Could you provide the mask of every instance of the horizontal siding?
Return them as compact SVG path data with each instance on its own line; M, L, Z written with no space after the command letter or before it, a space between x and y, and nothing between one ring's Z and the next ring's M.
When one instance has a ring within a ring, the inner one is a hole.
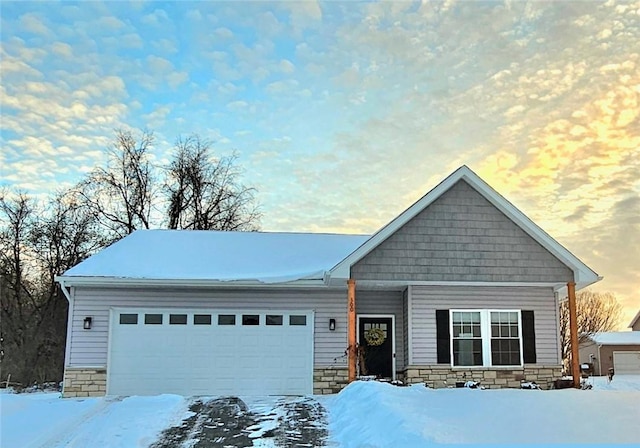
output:
M356 295L356 310L357 314L386 314L395 316L396 359L396 369L400 370L404 368L405 364L404 350L405 342L403 331L404 326L403 305L403 293L400 291L375 291L357 290Z
M413 361L415 365L437 364L436 329L435 310L440 309L517 309L534 310L536 341L537 365L561 365L558 347L557 319L554 293L551 288L531 287L459 287L428 286L412 286L410 290L412 307L411 318Z
M468 184L461 180L354 265L351 269L352 277L357 280L437 281L534 282L567 282L573 279L572 271Z
M314 362L315 366L346 365L346 360L343 356L347 343L346 291L324 289L320 290L227 290L181 289L89 288L74 288L74 298L73 317L70 344L70 356L65 365L72 367L99 366L103 367L107 365L109 314L111 308L180 308L223 310L311 310L315 312ZM85 316L92 316L92 330L83 330L83 321ZM336 319L336 330L330 332L328 328L330 318Z

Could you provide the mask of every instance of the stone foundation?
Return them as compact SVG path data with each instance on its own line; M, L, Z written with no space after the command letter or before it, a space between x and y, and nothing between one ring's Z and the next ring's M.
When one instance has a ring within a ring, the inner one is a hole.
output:
M536 382L543 389L551 389L554 381L562 377L562 366L528 366L524 368L512 369L507 368L503 369L453 369L448 366L426 365L424 366L409 366L404 372L407 384L425 383L432 388L455 387L457 382L475 381L489 389L512 388L519 388L522 381Z
M63 397L67 398L74 397L87 397L104 396L106 393L106 369L76 368L66 368L64 374Z
M339 368L315 368L313 375L313 394L331 394L340 392L348 383L348 369L344 366Z

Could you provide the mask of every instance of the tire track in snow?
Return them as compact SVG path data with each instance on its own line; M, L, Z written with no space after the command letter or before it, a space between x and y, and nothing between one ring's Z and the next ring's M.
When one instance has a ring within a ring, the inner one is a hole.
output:
M97 405L91 408L84 413L68 421L53 431L50 431L40 436L23 448L47 448L58 447L84 423L103 412L115 401L119 401L123 398L109 399L104 398Z

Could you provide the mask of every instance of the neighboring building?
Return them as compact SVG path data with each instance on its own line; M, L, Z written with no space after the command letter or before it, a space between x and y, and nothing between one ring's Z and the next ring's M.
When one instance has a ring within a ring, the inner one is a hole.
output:
M347 382L347 279L356 281L357 336L364 353L361 373L438 387L473 379L489 387L517 387L524 378L548 387L561 373L558 321L558 295L565 296L567 283L575 281L577 290L599 281L598 275L552 238L465 166L457 170L373 236L290 233L183 231L155 230L137 231L62 274L58 279L70 302L63 396L177 393L186 395L331 393L340 390Z
M640 331L640 311L638 311L638 312L633 319L630 324L628 328L631 328L633 332L634 331Z
M589 337L589 340L580 344L579 353L579 358L581 363L593 363L594 375L599 376L607 375L610 368L613 368L616 375L621 374L636 374L640 375L640 332L632 331L627 331L623 332L608 332L596 333Z

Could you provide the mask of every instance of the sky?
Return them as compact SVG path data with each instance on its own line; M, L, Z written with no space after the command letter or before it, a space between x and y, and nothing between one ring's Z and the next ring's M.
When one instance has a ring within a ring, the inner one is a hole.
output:
M263 216L260 227L268 231L374 233L464 163L604 278L594 289L613 292L626 309L621 327L626 327L640 307L640 2L496 2L178 2L0 2L0 6L1 68L0 182L39 195L72 185L104 159L115 129L153 130L157 141L152 153L158 164L169 160L176 138L196 133L212 142L217 155L237 153L245 184L255 187Z

